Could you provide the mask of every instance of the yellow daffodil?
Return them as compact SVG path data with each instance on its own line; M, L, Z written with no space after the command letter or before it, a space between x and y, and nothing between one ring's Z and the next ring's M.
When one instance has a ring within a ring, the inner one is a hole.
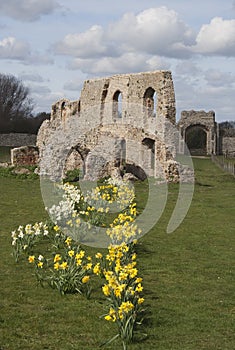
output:
M141 277L137 277L139 278L136 278L135 283L137 283L137 284L142 282L143 279Z
M68 268L68 263L64 261L64 262L61 263L60 266L61 269L64 270Z
M117 287L114 291L115 296L119 298L121 298L121 291L119 287Z
M60 266L59 262L56 262L54 265L54 269L57 270L59 270Z
M54 258L54 262L57 262L61 260L61 258L60 254L56 254Z
M106 319L104 320L111 321L112 321L112 317L110 315L106 315L104 318Z
M70 246L72 241L73 240L69 237L67 237L67 240L66 238L65 243L68 245L66 246Z
M115 310L112 308L110 308L109 314L107 318L105 317L106 320L115 322L116 320L117 319Z
M85 269L88 270L92 269L92 263L89 263L85 265Z
M141 292L143 289L143 285L142 287L141 283L137 283L139 284L137 285L135 290L138 292Z
M134 253L131 258L133 260L135 260L137 256L137 255L138 254Z
M122 281L123 281L127 280L128 276L128 273L124 272L120 272L119 276L119 280Z
M70 250L68 253L69 256L72 257L73 257L75 253L74 250Z
M139 271L135 268L132 268L129 273L130 273L130 277L132 278L136 277L136 276L138 272Z
M43 262L41 261L39 261L37 265L40 269L41 268L43 267Z
M120 305L119 310L124 312L127 313L133 309L134 307L134 305L129 301L125 302L122 302L121 307Z
M124 316L123 314L123 310L119 309L118 312L119 319L122 320Z
M138 304L142 304L144 302L144 298L139 298L138 300Z
M104 285L102 288L102 290L105 296L109 296L110 294L110 289L108 285Z
M85 275L82 279L82 283L84 284L88 283L89 279L90 281L90 276Z
M101 271L100 263L98 263L94 266L93 271L96 275L98 275L102 272Z
M114 293L116 297L121 298L122 293L126 286L127 285L123 284L118 286L116 286L118 287L114 289Z
M33 263L35 260L35 256L33 255L31 256L29 256L28 259L29 263Z
M66 223L68 226L73 227L73 224L72 220L68 220Z
M81 250L80 251L80 252L76 254L75 258L78 259L82 259L84 257L85 253L85 251Z
M77 266L81 266L82 264L82 260L80 259L76 259L76 264Z

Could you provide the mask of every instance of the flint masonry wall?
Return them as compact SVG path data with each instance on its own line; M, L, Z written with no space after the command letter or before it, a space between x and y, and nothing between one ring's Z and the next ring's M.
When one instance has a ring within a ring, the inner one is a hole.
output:
M0 146L17 147L29 145L36 145L36 140L37 136L36 135L20 133L11 133L7 134L0 134Z
M52 106L51 119L44 121L38 133L37 144L40 154L40 168L41 174L45 174L55 178L60 178L66 170L66 162L71 169L72 159L76 159L76 163L80 166L85 179L93 180L117 172L121 173L122 167L130 168L137 176L141 174L140 168L144 169L146 175L157 177L165 177L169 180L177 181L179 176L177 164L174 160L175 150L175 95L171 72L167 71L156 71L142 73L118 75L106 78L85 81L79 100L72 102L64 99L57 102Z
M20 147L11 149L11 164L15 166L30 165L37 165L38 163L39 153L37 147L33 146L22 146Z

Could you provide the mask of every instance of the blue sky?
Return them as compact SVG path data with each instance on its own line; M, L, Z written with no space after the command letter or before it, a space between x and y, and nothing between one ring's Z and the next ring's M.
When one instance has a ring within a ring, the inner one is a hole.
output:
M166 1L150 0L120 0L115 2L106 0L88 0L84 1L74 0L0 0L0 72L14 75L22 80L25 85L29 86L35 105L35 112L50 111L52 103L64 97L74 100L79 98L84 79L113 75L121 73L130 73L163 69L171 70L174 79L177 113L178 119L182 110L215 110L217 122L228 120L235 120L235 1L231 0Z

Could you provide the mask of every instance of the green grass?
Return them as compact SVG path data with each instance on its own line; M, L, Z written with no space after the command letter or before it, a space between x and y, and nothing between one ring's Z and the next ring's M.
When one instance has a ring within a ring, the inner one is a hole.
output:
M235 181L233 177L224 173L207 159L195 159L196 183L192 204L184 221L174 233L166 235L166 228L176 201L178 190L177 184L169 186L168 202L163 215L156 226L140 240L137 249L140 274L144 278L146 315L144 331L148 333L148 338L141 342L137 342L130 346L130 350L146 349L173 350L230 350L234 348L235 338L235 281L234 277L235 255L235 214ZM0 350L45 350L77 350L98 349L101 343L115 334L115 325L99 318L105 311L105 302L99 290L98 282L90 301L79 295L60 296L56 291L38 286L30 265L24 262L16 264L11 255L11 243L10 232L19 225L47 219L41 198L39 180L27 180L9 177L0 177L1 198L0 207L1 226L0 231L1 270L0 279ZM138 203L140 208L144 206L146 199L146 189L144 184L138 184ZM105 349L122 349L121 344L117 341Z

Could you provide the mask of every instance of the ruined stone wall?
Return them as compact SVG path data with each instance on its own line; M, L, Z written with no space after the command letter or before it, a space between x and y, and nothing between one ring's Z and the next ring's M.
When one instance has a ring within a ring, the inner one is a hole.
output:
M56 177L63 174L66 168L66 162L68 161L67 168L71 169L73 160L82 167L86 179L94 179L99 176L111 175L112 169L115 173L117 168L121 168L123 161L123 156L125 152L125 162L130 166L142 167L147 175L156 177L167 176L170 170L172 177L177 178L177 171L173 171L175 150L175 97L172 77L170 71L156 71L134 74L127 74L85 81L79 100L72 102L63 98L52 106L51 119L43 122L38 134L37 143L40 153L40 163L41 173ZM118 101L121 95L121 102Z
M20 147L11 149L11 163L13 166L32 165L37 165L38 163L39 157L39 153L37 147L31 146L24 146Z
M11 133L7 134L0 134L0 146L17 147L29 145L36 145L36 142L37 136L33 134L15 133Z

